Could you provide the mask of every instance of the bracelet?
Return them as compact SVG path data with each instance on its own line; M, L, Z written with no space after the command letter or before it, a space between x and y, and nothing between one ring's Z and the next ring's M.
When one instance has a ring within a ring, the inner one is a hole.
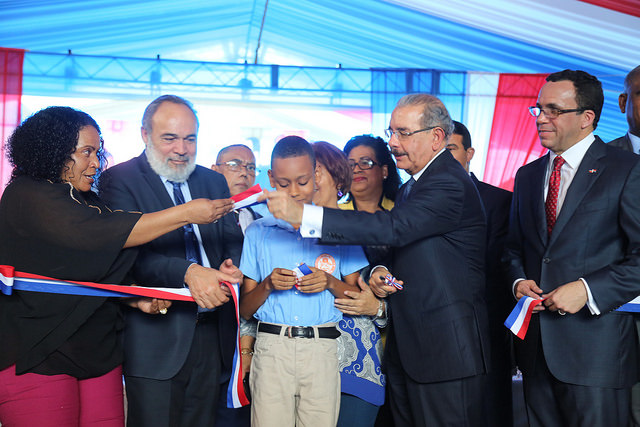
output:
M247 348L242 348L241 351L241 355L251 355L251 357L254 353L253 349Z

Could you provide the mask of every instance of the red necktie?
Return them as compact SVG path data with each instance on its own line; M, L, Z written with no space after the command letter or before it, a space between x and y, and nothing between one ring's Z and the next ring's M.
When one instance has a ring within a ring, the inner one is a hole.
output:
M556 221L558 197L561 179L561 168L565 161L562 157L556 156L553 163L553 169L550 176L547 197L545 203L545 208L548 234L551 235L554 226Z

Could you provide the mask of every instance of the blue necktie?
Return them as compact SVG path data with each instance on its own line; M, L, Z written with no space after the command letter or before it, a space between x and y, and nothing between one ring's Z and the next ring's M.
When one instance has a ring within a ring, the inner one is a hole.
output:
M185 246L186 259L192 262L202 265L202 260L199 247L199 244L192 224L188 224L183 227ZM185 203L184 195L181 190L181 183L169 181L173 185L174 197L176 206Z
M405 184L404 188L403 188L397 203L399 204L404 202L407 200L411 190L416 181L412 176L409 181Z

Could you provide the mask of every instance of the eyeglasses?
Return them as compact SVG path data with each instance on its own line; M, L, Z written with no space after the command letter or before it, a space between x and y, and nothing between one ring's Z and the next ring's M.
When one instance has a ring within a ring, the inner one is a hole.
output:
M258 170L255 164L251 163L245 163L240 160L234 159L215 165L220 166L224 165L234 172L240 172L242 168L245 168L248 174L255 175Z
M388 139L390 139L394 134L398 140L402 140L408 137L417 133L427 131L435 128L439 126L432 126L422 129L421 129L414 131L409 132L390 129L392 128L385 129L385 134Z
M572 112L583 112L587 109L583 108L571 109L545 108L536 106L532 106L527 108L533 117L539 117L544 112L545 117L549 119L556 119L559 115Z
M361 170L368 170L373 168L373 166L378 164L378 163L368 158L361 158L358 162L352 161L354 160L349 160L349 165L352 170L355 170L357 164Z

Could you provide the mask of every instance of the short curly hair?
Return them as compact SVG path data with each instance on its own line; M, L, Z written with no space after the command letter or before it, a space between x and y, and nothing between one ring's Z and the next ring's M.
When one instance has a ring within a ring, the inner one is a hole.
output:
M13 167L11 181L20 176L28 176L37 180L48 180L55 183L60 183L63 171L76 148L80 130L86 126L92 126L101 134L100 128L94 119L86 113L69 107L59 106L52 106L39 111L28 118L16 128L7 141L8 158ZM106 159L102 147L98 153L101 169L106 165Z

